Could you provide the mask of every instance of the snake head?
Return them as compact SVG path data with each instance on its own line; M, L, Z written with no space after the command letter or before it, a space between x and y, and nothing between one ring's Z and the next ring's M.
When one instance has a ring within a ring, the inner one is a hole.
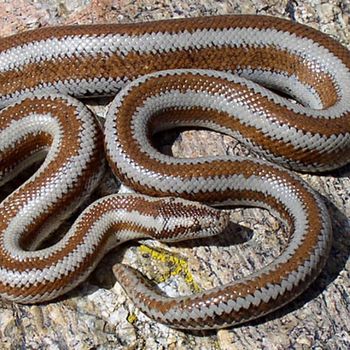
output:
M227 211L215 209L203 204L178 198L169 197L160 199L155 206L155 215L160 224L161 230L158 231L156 239L169 242L212 236L221 233L228 225L230 217Z

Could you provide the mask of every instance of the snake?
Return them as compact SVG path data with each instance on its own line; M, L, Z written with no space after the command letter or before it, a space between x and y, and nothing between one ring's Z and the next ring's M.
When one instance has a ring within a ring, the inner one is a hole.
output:
M127 241L149 238L165 242L173 242L216 235L229 228L230 216L227 206L260 207L268 210L287 228L288 240L280 254L262 268L238 280L193 294L170 297L134 267L118 263L112 268L116 278L137 308L154 320L174 328L194 330L226 328L258 318L286 305L307 289L325 266L332 243L331 217L321 196L292 171L321 173L342 167L350 161L350 55L347 49L329 36L307 26L276 17L248 15L227 15L140 23L60 26L35 29L0 39L0 186L4 185L38 162L38 169L0 203L0 294L3 300L26 304L40 303L58 298L74 288L86 279L106 253ZM160 151L156 143L159 133L182 127L208 129L233 137L249 148L256 157L211 156L195 158L178 158ZM56 232L64 221L85 202L102 179L106 163L120 180L135 192L111 194L92 203L80 213L66 234L48 247L44 244L50 232ZM103 127L83 102L84 98L115 95L106 115Z

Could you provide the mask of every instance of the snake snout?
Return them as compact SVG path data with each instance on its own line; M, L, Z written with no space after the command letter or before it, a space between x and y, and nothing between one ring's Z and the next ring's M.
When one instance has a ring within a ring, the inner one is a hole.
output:
M164 230L171 233L169 236L169 241L177 241L212 236L220 233L228 226L229 220L229 213L225 211L216 209L203 204L176 198L170 198L163 200L160 216L166 217Z

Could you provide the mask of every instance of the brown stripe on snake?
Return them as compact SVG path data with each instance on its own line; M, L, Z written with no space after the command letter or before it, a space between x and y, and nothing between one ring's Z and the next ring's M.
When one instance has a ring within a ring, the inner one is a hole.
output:
M44 133L40 133L36 135L27 135L26 139L17 144L15 148L12 148L2 154L0 161L0 168L6 173L12 173L19 164L21 164L29 157L33 154L35 154L41 150L45 150L52 143L52 139L50 135ZM33 146L35 147L33 150Z
M76 197L80 198L87 192L91 191L91 183L101 167L101 162L99 152L101 152L102 140L96 122L91 117L89 129L85 128L82 121L75 117L77 110L73 105L66 105L65 99L44 97L36 100L30 99L25 100L19 105L11 106L1 112L1 116L4 120L21 121L33 115L34 124L39 115L46 116L54 114L54 118L59 125L61 139L52 133L51 137L56 136L56 141L60 141L58 148L59 153L47 157L48 165L35 175L35 180L26 182L22 187L7 198L1 204L2 220L0 224L0 231L3 235L12 220L21 215L25 215L26 207L44 192L48 191L47 196L57 195L56 201L48 202L45 208L37 207L38 212L35 220L28 220L25 231L21 233L19 243L20 245L33 240L42 224L49 222L53 215L59 216L59 213L76 204ZM80 175L78 168L83 165L77 161L72 163L73 158L79 158L79 152L81 136L84 132L92 138L90 148L83 151L87 154L84 158L85 167ZM75 174L76 178L68 179L71 184L61 184L55 179L63 173L66 167L77 167ZM0 255L4 260L2 266L12 268L18 267L18 261L10 259L10 252L4 249L4 245L0 245ZM13 131L8 127L3 129L3 136L6 132L18 138L16 144L10 145L20 149L17 143L26 142L26 138L16 135L20 128L19 124ZM34 133L33 137L37 137L42 140L42 134L39 125L36 130L26 131ZM7 159L6 148L1 151L2 158ZM81 107L84 113L88 113L86 107ZM35 268L35 258L30 261ZM33 142L32 147L36 148L37 144ZM18 156L25 159L25 154ZM28 268L26 263L23 269ZM13 154L13 149L8 151Z
M149 199L144 196L131 196L116 195L110 197L106 197L95 203L82 213L75 225L68 234L69 238L62 250L58 250L45 259L29 258L32 271L43 271L41 275L50 274L44 270L50 270L71 255L72 264L74 268L67 267L57 278L48 277L43 280L14 287L8 284L0 283L0 292L4 295L8 295L15 300L34 302L37 298L41 300L49 299L71 289L89 274L104 255L112 248L128 239L151 237L169 240L176 240L183 236L196 233L200 235L205 233L207 229L213 230L211 226L213 221L219 226L213 229L218 233L227 222L228 216L216 210L199 205L185 202L181 200L165 199ZM17 265L13 266L5 261L2 267L24 274L28 269L28 261L17 261ZM142 221L138 222L137 217L143 217L149 220L153 219L159 223L161 228L143 226ZM79 252L79 248L83 246L85 240L94 240L95 235L96 241L91 250ZM102 232L94 232L94 226L98 221L106 223ZM192 224L188 227L183 224L188 217ZM137 210L137 214L133 214L133 210ZM169 227L168 220L173 224ZM73 255L78 255L75 260ZM127 212L124 216L121 212Z
M136 190L156 196L173 195L217 205L247 205L267 208L289 226L290 240L282 253L266 267L243 280L192 296L170 299L159 293L136 273L121 264L116 267L117 278L140 309L158 321L179 328L221 328L261 316L287 303L307 288L320 271L328 255L331 238L330 220L324 204L311 188L290 172L263 161L228 157L197 159L176 159L159 153L152 145L151 137L157 131L182 125L209 128L235 137L259 154L288 167L305 171L324 171L338 167L349 162L350 118L350 57L347 50L330 38L312 29L277 18L248 16L228 16L124 25L79 26L41 29L0 40L0 105L5 106L20 99L20 103L0 113L0 157L6 164L0 167L0 182L8 180L7 170L18 167L14 155L20 158L32 157L34 151L50 144L48 155L39 172L0 205L0 213L7 218L0 226L0 293L4 298L21 302L38 302L54 298L71 289L85 279L106 252L126 240L148 237L168 241L202 237L219 233L228 223L228 213L180 199L157 199L140 195L115 195L95 202L81 214L70 230L59 242L48 248L36 250L53 217L63 215L78 205L77 193L93 189L100 178L101 140L97 124L82 105L69 97L42 95L44 91L78 96L115 94L132 79L137 78L116 97L107 116L105 145L112 170ZM292 95L300 104L295 104L255 83ZM239 75L203 70L183 70L183 68L206 68L230 71ZM71 144L66 152L60 151L68 131ZM48 102L55 107L51 111L40 105ZM156 69L175 69L156 73ZM29 107L29 98L37 108Z
M191 309L195 308L202 309L209 308L211 302L224 305L229 300L239 299L242 295L249 294L244 285L239 286L235 284L233 291L226 291L226 294L221 290L205 297L207 302L203 302L200 295L196 300L191 300L189 304L182 303L181 297L173 300L168 300L164 303L160 295L152 295L153 299L143 292L139 284L136 292L133 290L135 281L130 277L136 277L137 282L142 281L144 289L148 291L153 288L139 273L138 271L123 265L116 265L113 270L116 275L122 280L127 289L133 291L133 300L135 300L143 312L150 314L149 310L162 310L159 314L152 314L152 318L159 322L164 323L164 318L162 317L167 311L176 308L180 303L181 307L179 313L185 316L176 318L171 320L173 327L183 329L192 329L195 325L195 329L211 329L227 327L229 321L237 325L260 317L271 312L271 305L269 301L267 302L262 301L259 305L249 304L249 314L245 307L233 312L228 316L225 312L207 313L202 316L197 315L195 320L186 317ZM282 295L278 295L278 301L279 305L284 305L303 292L303 286L301 285L292 290L287 290ZM317 274L317 271L323 266L315 266L314 274ZM243 288L240 291L239 287Z
M15 45L20 46L53 38L62 39L72 36L96 36L101 35L105 36L113 34L136 36L155 33L183 33L183 28L181 22L175 23L171 21L163 21L159 23L136 25L104 25L100 26L64 27L33 31L28 34L23 34L15 36L3 41L0 48L4 51ZM186 31L191 34L201 29L223 30L229 28L237 28L274 29L287 32L291 24L287 21L271 18L257 19L253 17L213 17L206 21L194 19L186 22ZM131 51L121 55L108 51L103 60L99 59L99 63L114 59L118 62L123 62L128 68L127 75L134 77L151 71L153 62L158 62L158 57L162 57L161 66L154 66L152 70L171 68L173 60L168 60L159 49L150 56L145 53L139 57L144 57L141 64L131 65L132 59L138 53ZM226 55L215 56L215 50L204 47L196 50L196 54L190 56L190 63L182 62L177 58L175 67L192 67L201 68L200 62L205 69L209 64L211 69L215 68L215 64L222 64L216 69L232 69L232 60L225 60ZM338 56L349 66L349 59L346 51L334 41L316 31L310 29L300 25L294 25L292 31L301 37L321 41L323 45ZM87 70L83 70L86 78L93 69L96 76L104 71L106 76L113 76L114 64L106 64L96 69L94 64ZM94 55L87 60L78 56L81 62L70 70L74 79L74 74L81 75L79 66L92 61ZM56 69L63 66L59 63L66 57L74 61L75 57L68 54L64 54L59 57L58 64L55 65ZM202 50L208 54L204 60L197 60ZM41 84L46 84L48 77L43 77ZM13 82L17 80L7 79L3 83ZM272 52L273 48L269 46L268 53ZM291 62L292 57L282 62ZM317 76L317 74L306 74L306 76ZM182 61L189 55L182 55ZM151 66L145 69L145 62ZM254 57L254 55L245 55L245 57ZM169 62L169 66L164 66L165 62ZM226 62L227 67L223 66L222 62ZM36 74L27 76L35 78ZM220 51L223 47L215 47ZM118 76L123 76L121 70ZM237 53L241 49L237 46ZM35 71L40 74L40 69ZM272 68L272 64L266 66ZM259 51L265 48L258 48ZM253 47L248 47L254 51ZM0 87L6 85L2 83ZM50 60L53 62L58 60Z
M212 94L227 94L227 98L235 99L239 97L241 103L247 102L252 114L256 113L260 108L268 114L270 119L276 122L293 127L304 132L308 131L312 134L321 134L329 137L335 134L350 132L350 117L348 114L336 119L340 121L336 123L331 123L326 119L318 119L316 126L313 119L301 113L297 113L276 104L266 96L260 93L253 96L254 100L250 101L249 94L253 92L249 87L230 81L223 80L215 77L208 79L204 76L190 74L186 74L162 77L155 79L149 79L136 91L132 95L128 95L123 105L127 108L133 104L135 109L144 101L149 97L165 91L171 86L183 93L187 90L200 91L206 91L210 90ZM238 125L239 121L229 117L228 113L220 113L214 109L209 112L217 116L222 115L226 115L226 123L231 122L233 127L228 127L228 129L244 128L246 125ZM325 109L336 102L336 99L332 94L329 101L322 107ZM327 89L327 93L333 94L334 86L325 85L321 89ZM182 112L189 113L196 109L192 106L190 110L179 111L179 117L181 118ZM171 112L171 108L161 112L165 114ZM127 113L131 114L135 112L128 109ZM120 109L118 113L124 113ZM259 134L259 129L255 131ZM181 109L177 107L176 111ZM176 122L175 117L173 122ZM248 102L255 102L250 104ZM152 117L156 119L157 116Z
M227 327L229 323L237 325L258 318L271 312L271 303L263 301L258 305L249 304L249 314L244 306L228 315L224 312L206 313L201 316L198 315L194 320L188 317L189 310L196 308L200 309L209 309L211 303L226 305L228 300L236 300L242 296L249 294L244 286L235 285L232 291L226 290L226 294L221 290L214 292L210 295L206 295L204 302L202 296L198 296L197 300L191 300L186 303L182 303L184 298L169 299L164 302L160 295L154 294L150 297L148 293L144 293L143 289L148 291L155 288L149 284L139 272L125 265L117 264L113 269L115 275L119 277L123 284L142 311L160 323L164 323L164 314L168 311L177 308L180 304L179 316L182 312L183 317L171 319L172 327L183 329L208 329L223 328ZM301 284L292 290L286 290L282 295L278 295L276 302L281 306L286 304L303 292L304 288ZM324 266L315 266L314 273L316 274ZM161 310L158 314L151 313L151 310ZM138 285L135 291L135 283L137 280ZM238 287L242 287L241 291Z
M204 126L208 119L212 120L216 125L220 125L228 130L234 130L239 131L243 138L248 139L258 145L262 144L273 154L278 154L284 157L288 157L292 154L294 159L302 162L305 159L312 162L317 162L325 164L333 163L335 157L342 157L344 152L337 150L331 154L324 153L324 154L315 151L303 150L302 149L296 152L293 146L280 140L272 142L265 134L260 132L256 128L242 125L239 121L232 118L226 114L211 110L212 111L204 111L198 108L199 109L183 110L179 111L169 110L165 111L158 115L155 116L150 122L149 130L157 130L158 122L161 118L163 127L167 126L167 128L176 128L179 123L184 126L200 124ZM331 132L329 136L333 135Z
M143 34L166 33L177 33L185 31L192 33L196 31L206 29L221 30L229 28L254 28L262 30L273 29L277 31L294 33L298 37L308 38L316 42L321 42L324 47L337 54L342 59L348 57L348 53L346 49L330 37L318 31L304 25L279 18L267 16L245 15L229 15L225 16L220 16L202 17L187 19L165 20L139 23L119 24L81 25L41 28L14 35L6 38L2 38L0 45L0 50L4 51L16 46L34 43L32 42L54 38L63 38L69 36L106 35L110 33L117 33L121 35L127 35L138 36Z
M276 71L289 75L293 74L303 83L314 87L321 99L325 107L334 104L337 98L336 89L329 75L320 72L312 74L316 67L312 67L298 56L271 48L257 48L251 47L247 53L247 48L232 48L222 47L214 51L210 48L199 49L194 57L186 56L178 52L171 52L161 53L157 55L130 53L124 59L115 54L110 56L98 55L86 60L80 57L70 57L30 64L18 70L13 70L3 73L0 77L0 89L1 95L10 95L16 91L20 91L24 88L32 89L44 83L50 86L56 84L58 75L61 81L72 79L77 80L90 80L96 77L113 78L124 77L131 80L137 77L157 70L174 69L179 67L186 68L196 68L234 71L246 68L255 70L259 69L268 71L272 65Z
M134 134L134 125L128 121L151 95L155 96L174 89L180 93L185 93L189 90L197 92L202 91L212 95L224 93L227 103L238 101L246 105L252 118L258 118L261 110L268 115L269 122L275 124L277 129L279 125L288 126L309 137L319 135L328 138L350 132L350 113L331 124L328 119L318 119L317 122L308 116L296 113L276 104L267 97L260 94L253 94L252 90L244 86L226 81L188 74L172 76L158 77L148 80L123 99L123 107L118 109L118 116L115 127L118 134L119 143L125 147L123 151L140 166L151 169L163 175L178 172L180 176L191 177L195 173L201 173L188 164L182 169L174 169L178 166L174 163L169 171L165 171L164 166L151 157L145 157L138 140ZM189 111L187 107L176 106L173 110L169 108L163 109L155 114L147 121L149 133L168 125L168 120L172 121L171 125L202 126L221 132L224 127L226 133L231 136L238 132L242 135L242 141L250 148L252 143L256 145L254 150L261 154L260 147L275 157L282 157L295 162L320 164L326 166L334 163L336 158L339 163L346 163L349 157L350 147L350 142L332 150L302 148L282 139L278 139L278 130L271 136L261 129L261 124L250 125L239 120L236 115L230 115L213 109L202 111L200 106L191 106ZM185 119L196 111L200 118L194 118L190 124ZM117 168L114 161L110 163L118 175L124 178ZM242 113L238 109L237 114Z
M269 164L244 159L234 160L229 158L196 160L190 159L184 160L162 155L153 148L149 139L153 132L168 128L168 123L159 117L170 112L174 118L171 125L187 125L175 117L185 109L185 114L202 107L203 117L215 131L223 131L223 125L213 126L217 121L208 109L207 100L218 95L224 95L223 100L235 103L235 97L229 97L232 90L239 95L240 89L226 88L225 83L219 84L216 72L174 71L155 73L134 82L119 95L110 108L106 125L106 145L109 162L116 175L132 188L152 196L178 195L184 198L212 204L233 204L242 203L266 207L281 214L288 213L291 236L290 244L294 246L293 253L283 252L279 258L265 269L241 282L226 285L194 296L178 297L173 300L165 297L145 284L136 286L134 277L127 267L121 266L115 268L115 274L135 304L148 315L166 324L181 328L195 329L227 326L251 318L248 314L238 320L241 308L248 309L253 303L261 316L266 313L265 301L273 309L285 304L286 296L280 289L289 291L288 296L297 296L303 289L295 282L299 273L303 275L302 280L309 280L322 267L325 261L321 256L326 256L329 250L330 226L327 217L326 210L312 190L286 171ZM301 224L291 202L299 202L305 216ZM271 289L264 301L260 301L260 291ZM210 92L204 97L200 95L202 89ZM196 120L191 126L204 126ZM211 109L219 108L210 100ZM206 324L202 324L201 319L211 319ZM302 226L303 235L297 233ZM240 95L249 95L250 91L244 92ZM243 103L247 102L243 98L238 102ZM148 129L151 124L155 129ZM207 310L203 305L210 305ZM293 239L300 243L292 243ZM254 96L255 103L258 97ZM231 118L236 116L232 113Z
M283 305L301 293L303 289L300 284L280 294L276 293L272 298L257 304L250 303L249 308L253 312L246 313L247 307L233 308L234 303L239 304L239 300L249 299L253 300L252 294L274 286L283 285L283 280L287 280L288 273L292 273L309 261L310 253L309 248L317 250L320 229L320 217L321 213L316 211L312 213L313 218L309 223L309 231L305 240L307 244L301 245L287 264L273 269L268 273L262 274L257 278L248 278L241 282L232 283L216 289L202 292L198 295L173 298L166 298L144 280L142 284L139 283L141 276L134 270L122 265L117 265L114 269L115 274L124 287L135 304L146 314L160 322L169 324L177 328L190 329L200 329L221 328L233 323L238 324L265 314L271 312L271 308ZM279 207L278 211L283 213L285 209L272 198L267 198L252 191L247 191L239 193L226 193L226 197L254 198L254 200L268 203L273 208ZM310 276L315 276L324 264L324 260L319 260L310 272ZM224 306L232 304L226 313ZM215 310L209 311L214 305L219 307ZM201 310L208 310L203 312L203 317L199 317ZM290 216L287 221L291 223L293 220ZM176 315L171 313L176 308ZM308 285L311 281L307 277Z

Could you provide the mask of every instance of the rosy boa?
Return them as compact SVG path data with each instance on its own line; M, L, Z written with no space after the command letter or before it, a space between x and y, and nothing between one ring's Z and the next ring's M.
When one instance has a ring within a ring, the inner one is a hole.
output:
M72 289L86 278L106 252L127 240L149 237L168 242L219 234L228 225L229 213L206 206L241 205L267 208L287 225L290 236L288 244L277 258L260 270L240 280L197 294L173 298L167 297L131 267L118 263L114 269L117 279L138 308L155 320L176 328L195 329L223 328L260 317L286 304L305 290L316 277L324 265L331 245L331 225L328 212L320 197L304 182L284 167L310 172L331 170L348 163L350 153L350 56L347 50L328 36L305 26L270 17L244 15L188 19L125 25L100 25L45 28L1 39L0 44L0 163L0 185L4 184L39 159L45 159L36 173L0 204L0 293L3 298L22 303L34 303L52 299ZM179 159L160 153L152 144L154 133L180 126L201 127L233 136L258 154L279 165L260 160L225 156L194 159ZM64 237L52 246L38 249L44 238L82 202L100 181L103 167L103 142L109 164L117 176L136 191L144 194L118 194L100 199L85 209ZM72 97L115 95L121 88L106 117L104 143L100 126L86 107ZM283 94L293 97L299 103L294 103ZM277 95L267 88L280 91Z

